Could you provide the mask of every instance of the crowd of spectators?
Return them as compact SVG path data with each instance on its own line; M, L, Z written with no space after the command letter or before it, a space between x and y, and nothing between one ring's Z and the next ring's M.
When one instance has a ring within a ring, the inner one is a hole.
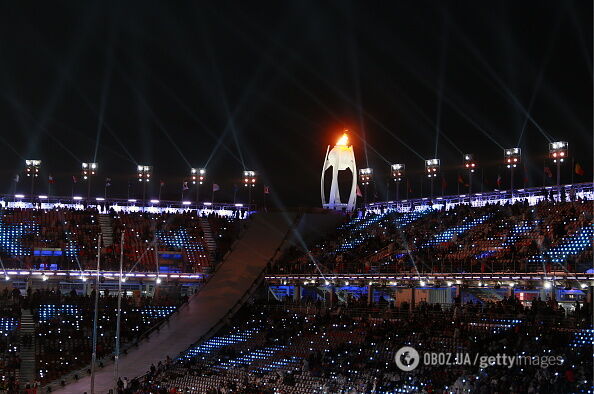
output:
M23 304L33 310L36 321L35 341L37 370L42 383L50 382L69 372L88 366L91 360L93 331L95 289L89 295L79 295L73 289L68 295L54 289L30 291ZM136 345L141 337L151 328L157 326L159 322L166 319L178 306L187 301L187 297L174 296L169 293L152 297L141 296L140 294L123 296L121 304L122 312L120 331L121 346L125 349L129 345ZM97 358L101 359L113 353L115 341L117 310L117 295L102 290L99 299L97 348Z
M204 353L175 361L167 360L127 387L122 393L226 393L332 392L351 393L397 392L433 392L437 393L488 392L531 393L544 392L576 392L587 388L592 379L591 346L570 347L577 333L592 327L589 315L565 316L553 301L535 301L530 308L524 308L518 300L511 297L489 306L488 310L479 312L474 305L456 305L449 308L439 305L421 304L405 313L386 315L370 308L364 315L354 315L344 308L299 309L294 306L264 305L249 305L216 336L225 339L228 335L256 328L257 332L246 341L224 346L208 354ZM421 364L411 372L402 372L394 362L394 353L403 346L412 346L423 356L424 352L449 353L453 355L469 354L473 361L475 355L486 357L501 354L533 357L554 356L563 361L545 365L526 365L510 370L507 366L460 362L449 367ZM261 358L264 349L280 349L273 353Z
M88 294L79 294L75 290L65 293L55 288L37 289L33 291L30 287L24 295L18 288L6 286L0 293L0 392L19 393L24 390L28 393L34 393L39 387L68 373L83 368L81 375L85 373L84 369L88 367L91 359L95 290ZM124 353L129 346L135 346L142 337L151 329L158 328L159 323L167 319L179 306L187 301L187 296L180 296L178 291L157 293L152 298L138 293L122 297L121 344ZM99 360L112 355L115 339L117 296L102 289L99 300L97 355ZM20 346L34 346L36 378L35 382L19 383L20 355ZM24 334L19 330L22 309L30 310L34 318L35 328L33 335Z
M146 212L118 213L112 210L104 212L111 219L107 223L111 226L113 243L106 246L104 241L101 249L102 267L108 270L119 269L120 253L120 235L125 231L124 250L124 268L139 271L155 271L157 267L154 246L156 233L158 251L166 252L179 252L179 258L175 260L159 259L161 265L171 265L176 272L200 272L207 266L216 264L229 249L239 232L238 218L223 217L215 213L199 215L194 211L179 213L150 213ZM0 236L8 240L0 250L0 255L6 268L65 269L63 270L93 269L96 264L98 239L102 231L98 210L94 208L80 210L65 208L48 210L34 209L19 209L5 208L0 211ZM207 245L204 235L204 225L209 225L214 245ZM210 253L213 258L212 262L207 257Z
M306 251L295 247L289 248L270 271L279 274L317 273L319 268L324 273L366 273L431 272L511 272L558 271L583 272L592 267L592 243L584 249L566 253L561 262L553 261L547 252L568 241L580 230L593 225L592 201L551 202L547 200L531 207L525 202L504 205L494 204L478 207L463 205L450 209L428 210L423 213L365 212L354 216L333 233Z

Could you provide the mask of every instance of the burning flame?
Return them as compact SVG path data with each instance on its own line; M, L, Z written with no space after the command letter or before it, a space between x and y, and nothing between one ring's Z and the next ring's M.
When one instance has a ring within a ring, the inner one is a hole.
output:
M336 146L347 146L349 141L348 140L348 136L345 132L336 144Z

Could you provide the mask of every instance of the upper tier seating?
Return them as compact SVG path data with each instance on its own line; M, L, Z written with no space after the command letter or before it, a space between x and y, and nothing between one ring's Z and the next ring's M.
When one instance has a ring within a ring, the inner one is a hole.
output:
M287 250L271 272L284 274L317 273L316 263L322 272L330 273L475 272L523 272L558 271L581 272L591 268L593 231L592 201L581 201L554 203L546 201L532 207L522 203L511 205L489 205L482 207L459 206L449 210L438 210L428 209L406 213L387 212L378 214L365 212L337 228L336 232L312 247L309 254L294 248Z
M204 234L200 221L195 212L177 214L127 213L110 212L114 243L101 249L102 258L101 267L106 270L119 269L120 251L120 234L125 232L124 249L124 269L139 271L200 272L206 267L216 263L229 249L238 232L237 219L229 218L221 218L214 214L207 217L207 222L211 229L213 241L217 244L214 253L215 261L209 261ZM0 209L0 255L6 268L49 269L77 270L84 269L94 269L96 262L98 238L102 230L96 210L90 208L85 210L63 209L44 210L30 209ZM153 249L156 237L158 254ZM159 265L155 262L159 254Z

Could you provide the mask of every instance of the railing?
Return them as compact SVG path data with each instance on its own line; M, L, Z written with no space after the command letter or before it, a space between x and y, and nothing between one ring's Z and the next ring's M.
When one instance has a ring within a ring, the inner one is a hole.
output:
M76 196L67 197L42 195L36 196L29 196L22 194L8 195L0 195L0 207L7 208L50 209L59 208L68 208L82 210L92 206L101 211L107 211L111 209L120 212L177 213L175 212L197 211L201 214L217 213L222 216L232 216L238 213L249 215L257 210L255 204L231 203L222 203L182 201L129 199L96 197L87 199L86 197Z
M334 282L342 280L360 281L364 283L367 281L376 281L380 284L384 282L387 286L393 281L404 281L397 284L403 286L409 281L417 281L424 280L428 281L461 280L498 281L502 283L509 281L575 280L582 281L590 281L594 280L594 272L580 273L575 273L560 271L554 271L546 272L542 271L528 272L503 272L481 273L450 273L446 272L426 273L411 272L389 273L365 273L361 274L353 273L333 273L324 277ZM270 274L266 275L266 280L271 282L278 281L287 281L293 284L303 280L311 282L311 285L315 285L315 281L322 279L322 276L316 273L309 273L305 274Z
M554 186L539 187L480 193L464 194L459 195L435 197L431 199L427 197L422 198L394 201L368 203L365 207L367 210L380 212L383 210L391 210L402 212L420 211L428 208L439 209L445 208L449 209L459 205L470 205L476 207L480 207L489 204L504 204L525 201L530 205L534 205L548 198L551 191L553 191L555 201L560 201L559 189L565 188L566 194L566 199L575 198L590 200L594 200L594 183L591 182L572 184L561 185L560 187Z

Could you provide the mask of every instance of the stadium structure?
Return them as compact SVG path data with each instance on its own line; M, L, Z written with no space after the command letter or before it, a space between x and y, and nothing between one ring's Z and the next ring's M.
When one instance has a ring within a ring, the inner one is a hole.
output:
M463 392L510 385L517 391L545 390L587 391L592 377L592 297L594 286L592 259L594 184L587 183L355 204L355 189L372 179L372 171L357 172L352 149L343 137L325 160L322 171L333 172L329 202L324 200L324 172L322 176L323 209L260 210L256 205L72 198L17 195L0 200L1 313L0 326L2 334L0 375L6 388L25 383L47 392L203 393L224 390L232 392ZM504 365L472 363L432 364L427 354L481 355L516 354L531 360L545 356L559 357L546 369L533 364L509 371ZM353 177L346 203L340 199L338 171L351 171ZM412 347L398 358L398 349ZM400 181L403 175L399 169L393 180Z

